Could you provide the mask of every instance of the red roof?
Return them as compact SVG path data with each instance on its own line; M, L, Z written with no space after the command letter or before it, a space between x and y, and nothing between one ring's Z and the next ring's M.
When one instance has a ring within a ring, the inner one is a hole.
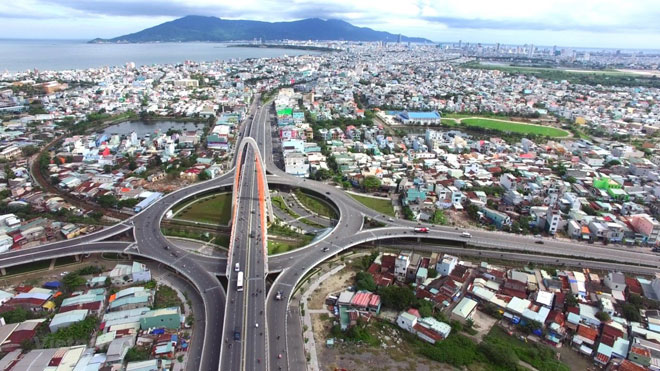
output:
M595 329L583 325L579 325L578 329L577 334L586 339L588 339L595 342L598 336L598 331Z
M351 305L361 308L366 308L371 305L372 306L377 306L380 302L380 297L377 295L370 292L357 292L351 300Z
M444 338L439 334L419 324L415 324L413 327L416 331L422 333L428 337L436 341L440 341Z
M414 308L409 308L407 312L412 315L416 316L416 317L420 318L421 316L418 310Z
M620 371L646 371L647 369L628 360L623 360L619 366L618 369Z
M609 362L610 357L601 353L598 353L596 356L596 360L600 361L601 363L606 364Z

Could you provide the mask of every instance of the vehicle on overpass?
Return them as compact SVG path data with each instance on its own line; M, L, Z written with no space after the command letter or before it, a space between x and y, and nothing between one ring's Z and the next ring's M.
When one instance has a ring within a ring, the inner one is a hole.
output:
M416 227L418 228L414 228L414 232L419 233L427 233L429 232L429 228L425 227Z
M243 291L244 275L242 271L239 271L237 277L237 291Z
M462 232L461 235L461 237L467 238L471 238L472 237L470 233L468 232Z

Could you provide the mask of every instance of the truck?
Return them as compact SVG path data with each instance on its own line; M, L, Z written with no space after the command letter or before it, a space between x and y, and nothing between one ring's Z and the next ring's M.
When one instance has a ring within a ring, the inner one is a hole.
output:
M237 277L237 284L236 282L237 287L237 291L239 292L243 291L244 275L242 271L239 271Z
M414 232L419 233L427 233L429 232L429 228L425 227L416 227L418 228L414 228Z

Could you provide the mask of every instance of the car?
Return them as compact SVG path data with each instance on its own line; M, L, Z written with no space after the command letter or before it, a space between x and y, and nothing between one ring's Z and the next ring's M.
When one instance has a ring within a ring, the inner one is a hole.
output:
M540 240L536 240L535 243L538 244L544 244L544 241Z
M418 228L414 228L414 232L421 233L427 233L429 232L429 228L425 227L416 227Z
M394 222L394 220L391 216L390 218L389 216L388 221L393 222Z
M252 238L255 238L256 236L255 230L254 232L253 230L250 234L251 239Z
M255 211L253 210L251 210L251 214L255 214Z
M330 195L330 192L326 191L325 193L326 195Z
M67 271L63 271L65 272L61 272L60 275L61 276L63 277L67 275L68 274L70 273Z
M178 254L176 252L172 252L171 255L176 258L178 258Z
M536 234L535 233L534 238L541 238L543 237L539 234Z
M237 263L235 265L235 270L236 272L240 271L240 265L241 264Z
M471 238L471 234L467 232L462 232L461 235L461 237L467 238Z
M259 326L259 324L257 323L255 323L255 328L258 328Z
M282 298L282 291L280 290L278 291L277 292L275 298L275 300L281 300Z
M240 341L241 335L240 337L240 332L238 331L234 331L234 340L239 341Z
M168 250L171 248L167 245L165 245L164 244L163 249Z
M325 247L321 250L324 252L325 252L329 251L329 248L327 247Z

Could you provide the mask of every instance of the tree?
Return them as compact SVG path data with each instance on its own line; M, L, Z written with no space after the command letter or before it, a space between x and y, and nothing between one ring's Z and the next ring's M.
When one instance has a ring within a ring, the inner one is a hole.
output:
M377 288L376 284L371 274L364 272L358 272L356 275L356 286L358 290L364 290L372 292L375 292Z
M14 172L9 164L5 164L5 168L4 169L6 176L7 179L14 179L16 176Z
M400 311L409 308L416 299L414 293L408 287L394 286L389 286L378 290L381 297L383 305L389 308L394 309Z
M430 301L426 300L419 300L417 309L422 317L431 317L433 314L433 306Z
M410 220L414 220L415 218L414 212L412 210L409 206L405 206L403 209L403 211L405 219Z
M466 209L467 213L469 217L475 220L479 219L478 218L479 207L477 205L473 204L469 204Z
M110 165L104 165L103 169L104 173L108 174L112 172L112 166Z
M363 185L366 191L371 192L378 189L381 185L381 180L375 176L366 176L363 182Z
M64 285L68 290L72 290L78 287L85 285L86 281L85 279L78 274L74 272L68 274L63 277L62 281Z
M605 312L601 311L600 311L596 313L595 317L599 319L602 322L609 322L611 318L609 314Z
M105 209L114 208L117 206L118 202L117 198L113 195L109 194L105 194L100 196L96 198L96 200L99 205Z
M641 315L640 315L638 307L630 303L624 303L622 307L623 314L625 318L629 321L637 322L641 322Z
M138 168L138 166L135 160L133 159L132 158L129 162L128 166L129 170L133 171Z
M203 170L205 171L201 171L198 175L198 180L201 181L205 181L210 179L211 178L207 171Z
M431 221L433 224L446 225L447 223L447 219L445 215L443 210L439 209L437 209L434 213L433 217L432 217Z
M483 341L479 346L479 351L486 356L487 359L493 363L503 367L504 369L513 370L518 369L518 358L512 347L505 343L496 343L488 341Z
M429 268L428 271L428 278L436 278L438 274L436 269L434 268Z

